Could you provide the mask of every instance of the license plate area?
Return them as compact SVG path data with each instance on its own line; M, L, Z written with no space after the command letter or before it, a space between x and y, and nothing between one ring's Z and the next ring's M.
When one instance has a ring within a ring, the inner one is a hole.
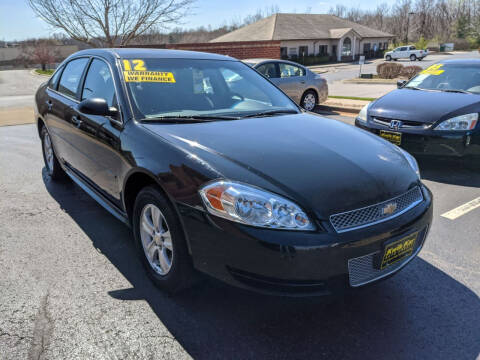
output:
M401 145L402 139L402 133L398 132L394 132L390 131L380 130L380 137L381 137L396 145Z
M384 249L380 265L380 269L383 269L395 263L412 255L415 248L415 244L417 240L419 232L416 232L411 234L400 239L391 241L384 244Z

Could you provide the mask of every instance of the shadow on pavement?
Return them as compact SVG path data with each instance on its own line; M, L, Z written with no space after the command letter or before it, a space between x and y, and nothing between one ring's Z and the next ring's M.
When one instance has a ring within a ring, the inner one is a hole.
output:
M475 164L474 160L470 159L459 159L424 157L417 157L422 177L424 179L441 183L472 187L480 187L480 164Z
M320 298L298 299L269 297L243 291L209 280L172 298L165 295L149 281L136 254L130 230L99 206L73 183L53 184L44 176L45 185L50 194L83 230L97 250L101 251L131 284L131 288L120 290L105 289L112 297L122 300L145 300L164 325L191 356L199 359L224 358L264 358L395 359L430 358L475 359L480 352L480 298L468 288L419 257L393 278L329 303Z

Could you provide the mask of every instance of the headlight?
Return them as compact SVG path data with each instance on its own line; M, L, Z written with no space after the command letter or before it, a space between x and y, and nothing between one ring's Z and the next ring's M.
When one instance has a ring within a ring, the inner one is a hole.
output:
M420 170L417 162L415 158L410 154L406 151L400 148L399 148L408 162L412 169L414 170L420 180Z
M313 230L316 228L303 210L298 206L290 201L272 193L250 186L234 182L226 181L218 181L208 184L199 190L201 196L209 213L221 217L240 223L249 225L269 228L295 230Z
M357 118L365 122L367 121L367 111L370 104L366 104L361 110L358 115Z
M458 116L446 120L442 122L437 126L436 125L435 130L454 131L459 131L472 130L475 126L477 122L478 118L478 113L472 113Z

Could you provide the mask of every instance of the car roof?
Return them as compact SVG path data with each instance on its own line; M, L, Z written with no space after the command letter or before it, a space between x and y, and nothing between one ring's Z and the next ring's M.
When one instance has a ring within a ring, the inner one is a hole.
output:
M131 48L100 48L96 49L90 49L82 50L71 55L72 57L81 56L89 56L94 55L101 56L112 59L115 58L132 58L136 57L143 58L153 58L176 59L192 59L213 60L238 61L238 60L229 56L211 53L200 52L183 50L163 49L132 48Z
M262 63L271 62L280 62L289 64L297 66L304 67L304 66L298 63L291 61L280 59L259 58L258 58L255 58L251 59L244 59L240 61L247 63L251 63L255 66L256 66Z
M457 65L473 65L480 66L480 59L477 59L472 58L468 59L448 59L438 62L446 65L448 64Z

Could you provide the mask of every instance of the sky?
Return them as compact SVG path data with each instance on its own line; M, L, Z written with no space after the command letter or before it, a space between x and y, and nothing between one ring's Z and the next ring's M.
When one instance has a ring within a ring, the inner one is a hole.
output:
M248 15L255 14L259 9L263 10L272 6L278 6L281 12L292 12L303 13L308 11L312 13L327 13L330 8L339 4L349 8L354 7L366 10L375 8L380 3L394 4L395 0L337 0L324 1L306 0L277 0L273 1L251 0L196 0L190 15L185 18L180 26L184 28L194 28L209 25L213 28L221 26L243 18ZM51 28L40 19L38 19L28 5L27 0L0 0L0 40L9 41L37 37L47 37L58 31Z

